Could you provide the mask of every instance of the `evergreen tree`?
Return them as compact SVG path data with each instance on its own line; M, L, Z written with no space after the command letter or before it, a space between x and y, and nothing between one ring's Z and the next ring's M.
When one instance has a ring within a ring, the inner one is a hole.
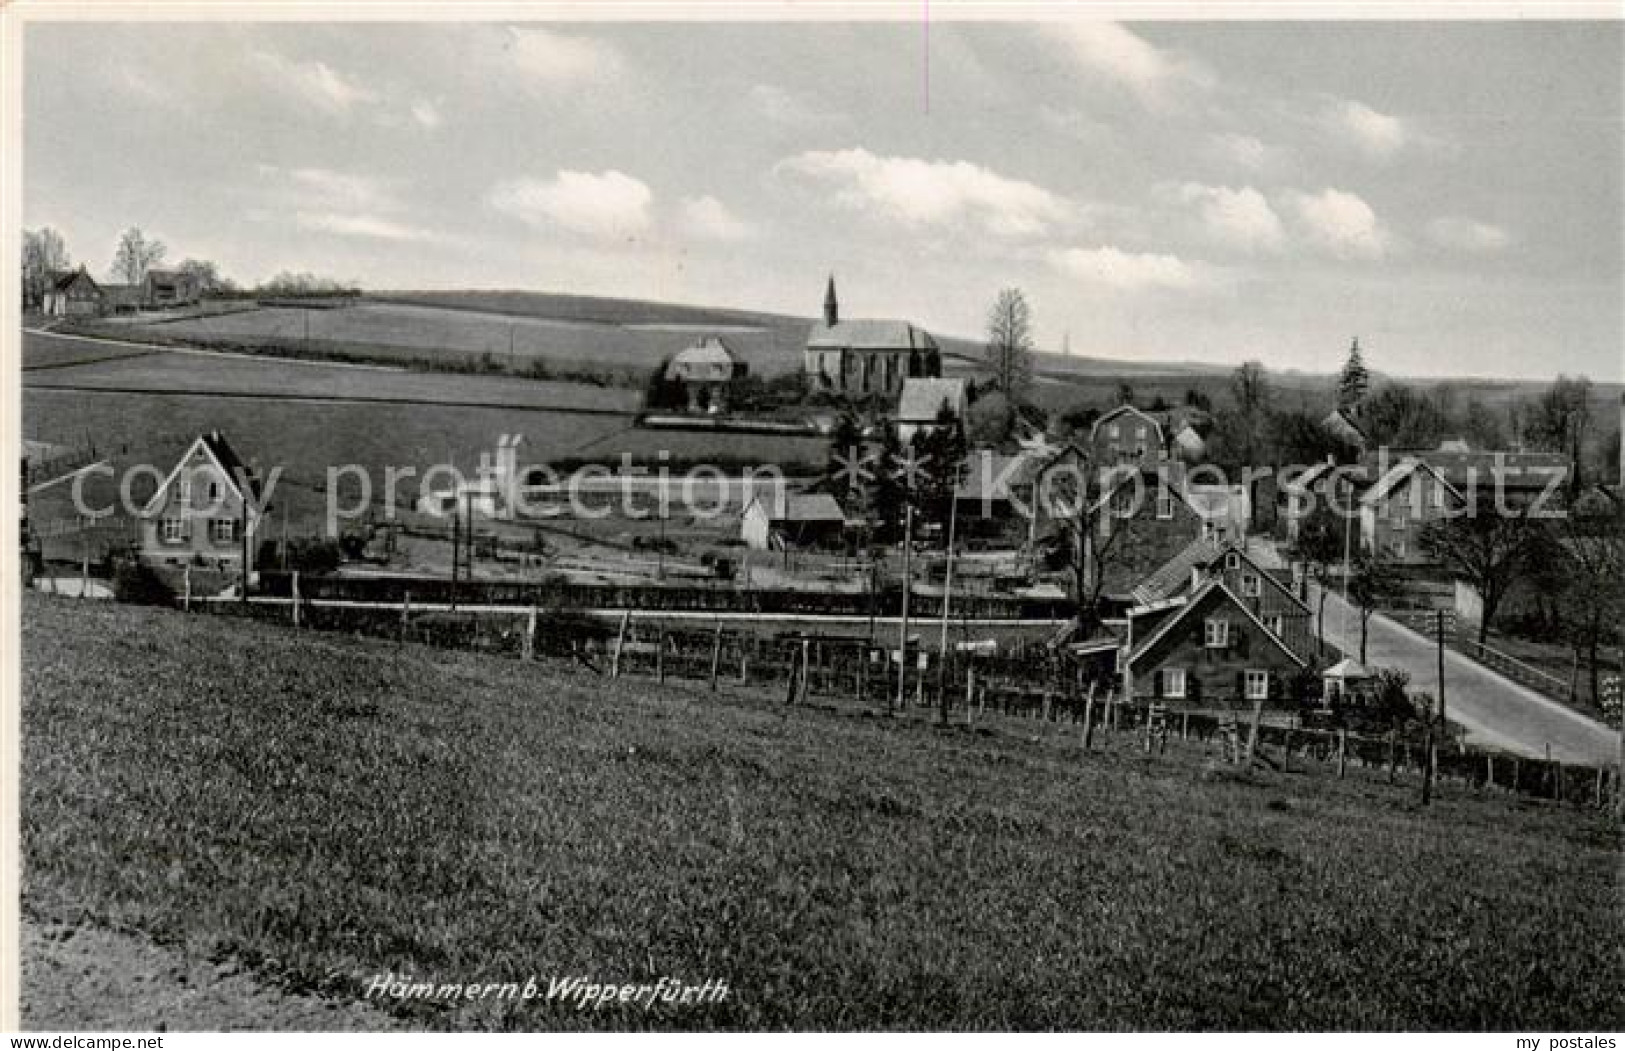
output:
M1369 386L1369 374L1364 364L1357 337L1352 342L1348 357L1339 377L1337 403L1339 408L1346 411L1355 409L1365 397Z

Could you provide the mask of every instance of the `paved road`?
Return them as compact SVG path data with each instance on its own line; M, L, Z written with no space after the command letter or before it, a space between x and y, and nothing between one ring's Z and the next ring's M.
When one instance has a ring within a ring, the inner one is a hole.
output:
M1619 732L1584 716L1471 660L1454 650L1445 650L1446 716L1466 729L1470 741L1530 757L1543 758L1549 743L1554 760L1595 765L1615 765L1619 759ZM1431 640L1379 614L1370 619L1366 662L1375 667L1398 667L1410 673L1412 686L1436 695L1438 675L1435 643ZM1327 596L1325 626L1327 639L1348 654L1359 655L1359 614L1334 591Z

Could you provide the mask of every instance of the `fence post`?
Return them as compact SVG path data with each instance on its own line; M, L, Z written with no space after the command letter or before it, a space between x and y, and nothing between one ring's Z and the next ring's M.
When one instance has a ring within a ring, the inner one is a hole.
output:
M1098 683L1096 679L1091 679L1085 701L1082 736L1082 745L1086 752L1092 750L1092 741L1094 729L1094 715L1095 695Z
M973 707L976 685L976 669L975 658L972 656L967 658L966 667L966 685L965 689L966 723L968 727L974 725L974 712Z
M1393 784L1396 778L1398 758L1397 737L1397 730L1391 727L1388 733L1388 747L1387 780L1389 784Z
M522 644L522 660L529 661L533 659L534 651L534 643L537 627L538 612L536 607L533 603L528 609L527 625Z
M398 643L404 644L408 626L410 611L410 591L408 590L403 593L403 599L399 629Z
M190 613L192 592L191 585L191 567L189 563L183 568L183 611Z
M1337 778L1344 779L1346 772L1347 740L1347 728L1340 728L1338 732L1337 747Z
M663 624L658 627L657 632L656 673L658 683L662 685L666 682L666 668L665 655L666 633Z
M623 648L628 628L630 614L630 610L624 610L622 614L611 657L610 678L618 678L620 671Z
M741 686L747 685L749 681L749 658L754 642L750 645L746 645L745 634L740 635L740 659L739 682Z
M797 678L797 669L800 651L792 647L790 654L786 691L784 703L787 706L792 705L796 702L798 689Z
M1493 790L1495 786L1494 775L1494 770L1493 753L1485 752L1485 782L1486 790Z
M809 638L803 637L801 649L801 671L798 694L797 703L805 704L809 695L811 682L810 661L810 650L811 644Z
M1254 704L1246 749L1246 762L1249 770L1253 763L1256 753L1263 707L1263 699L1258 699Z
M722 630L720 619L714 629L710 666L709 687L711 692L716 692L718 685L718 679L721 651Z
M292 601L291 605L292 615L292 623L294 627L299 627L301 622L300 609L301 595L299 581L299 573L296 569L292 574L291 581L291 589Z

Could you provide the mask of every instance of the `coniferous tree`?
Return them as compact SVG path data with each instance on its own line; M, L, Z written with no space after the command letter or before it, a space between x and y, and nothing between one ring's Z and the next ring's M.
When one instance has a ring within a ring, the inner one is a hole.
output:
M1357 337L1352 342L1348 356L1339 378L1337 403L1339 408L1348 411L1355 409L1364 398L1369 387L1369 375L1365 366Z

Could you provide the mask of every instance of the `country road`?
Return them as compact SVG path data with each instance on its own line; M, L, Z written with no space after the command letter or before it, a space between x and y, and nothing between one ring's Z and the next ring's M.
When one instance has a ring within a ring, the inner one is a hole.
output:
M1475 662L1455 650L1445 650L1445 692L1447 717L1467 730L1469 741L1529 757L1544 758L1548 744L1553 758L1564 762L1614 766L1619 760L1619 732L1574 711ZM1438 677L1437 652L1433 641L1377 613L1370 620L1366 663L1374 667L1397 667L1409 672L1411 685L1436 696ZM1359 612L1333 591L1327 594L1325 620L1326 639L1347 653L1359 657ZM1311 605L1319 598L1312 594Z

